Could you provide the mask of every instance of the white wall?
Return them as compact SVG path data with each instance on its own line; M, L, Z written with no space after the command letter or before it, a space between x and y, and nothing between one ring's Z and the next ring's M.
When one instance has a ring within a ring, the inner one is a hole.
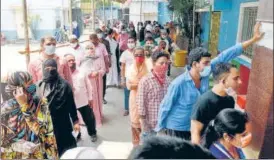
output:
M56 25L57 15L59 15L60 19L63 19L61 10L67 8L68 6L68 0L27 0L27 6L29 11L28 15L35 14L36 14L40 16L41 20L38 27L39 30L50 30L55 29ZM12 30L16 30L15 15L14 9L12 9L16 6L21 8L22 6L22 0L1 0L1 30L6 30L4 31Z
M16 27L15 18L14 14L12 10L4 9L2 10L1 8L1 30L9 31L16 30Z
M156 1L150 0L142 0L142 11L143 15L142 17L142 21L149 20L157 20L158 7L158 3ZM139 21L140 21L140 14L141 2L138 0L134 0L129 4L130 16L130 21L133 21L136 26ZM156 13L155 15L151 16L145 16L144 17L145 13Z

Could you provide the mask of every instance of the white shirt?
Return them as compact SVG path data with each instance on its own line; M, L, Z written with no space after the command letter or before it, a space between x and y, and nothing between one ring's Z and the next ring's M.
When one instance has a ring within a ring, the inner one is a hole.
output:
M109 42L110 46L111 54L114 55L116 54L116 49L118 45L118 43L112 38L107 37L106 40Z
M134 62L134 57L133 52L131 52L128 50L127 50L123 52L120 58L120 62L123 63L125 63L125 73L127 73L127 69L128 71L130 67Z

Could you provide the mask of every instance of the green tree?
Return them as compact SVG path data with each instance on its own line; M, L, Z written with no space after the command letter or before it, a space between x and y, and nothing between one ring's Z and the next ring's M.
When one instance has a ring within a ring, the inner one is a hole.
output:
M194 0L169 0L169 7L168 5L169 10L173 11L175 16L175 20L179 25L181 32L181 34L188 39L189 43L189 47L188 49L190 50L192 45L191 44L192 40L193 24L193 10Z

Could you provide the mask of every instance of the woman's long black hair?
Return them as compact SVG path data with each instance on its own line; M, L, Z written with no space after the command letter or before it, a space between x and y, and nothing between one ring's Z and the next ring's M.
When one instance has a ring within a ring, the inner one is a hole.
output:
M204 138L202 144L204 147L209 148L213 143L222 138L224 133L226 133L231 136L235 136L235 134L239 134L244 132L246 123L249 121L248 116L246 113L235 109L224 109L217 115L215 119L210 122L204 134Z

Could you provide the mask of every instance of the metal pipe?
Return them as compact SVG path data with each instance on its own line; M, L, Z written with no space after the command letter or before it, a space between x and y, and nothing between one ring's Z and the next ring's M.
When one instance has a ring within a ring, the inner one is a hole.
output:
M25 40L25 45L26 57L26 61L27 67L30 61L30 54L29 39L29 33L28 28L27 13L27 4L26 0L22 0L23 8L23 16L24 24Z

